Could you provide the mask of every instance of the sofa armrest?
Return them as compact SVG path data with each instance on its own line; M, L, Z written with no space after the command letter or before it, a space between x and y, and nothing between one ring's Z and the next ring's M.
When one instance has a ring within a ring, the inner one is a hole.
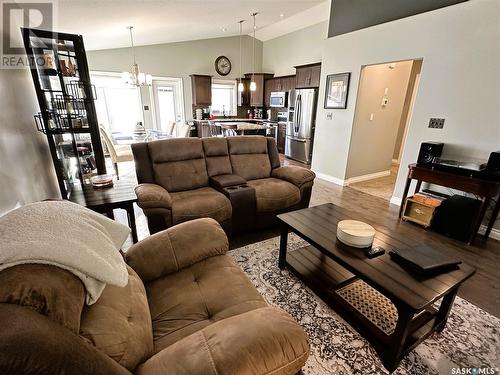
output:
M180 270L207 258L225 254L229 247L228 240L224 231L215 219L203 218L182 223L163 231L157 233L133 245L126 253L126 261L142 279L146 283Z
M65 327L26 307L12 304L0 303L0 321L2 325L0 332L0 374L37 374L58 375L69 374L92 375L132 375L129 371L92 345Z
M159 375L167 373L171 375L188 374L194 375L215 374L227 375L232 374L297 374L304 365L309 355L309 345L307 337L301 327L286 313L279 309L271 307L264 307L218 321L184 338L161 351L139 366L136 370L136 375ZM182 361L178 358L189 358L189 360Z
M273 169L271 175L273 177L287 181L295 185L300 188L305 183L313 181L315 177L315 173L308 169L302 167L296 166L284 166Z
M171 209L172 205L172 200L170 195L167 190L160 186L160 185L148 183L143 183L135 187L135 192L138 198L138 206L144 209L153 208L164 208Z
M247 182L245 179L238 175L234 174L222 174L224 175L219 175L210 177L209 179L210 185L220 191L225 188L227 187L245 184Z

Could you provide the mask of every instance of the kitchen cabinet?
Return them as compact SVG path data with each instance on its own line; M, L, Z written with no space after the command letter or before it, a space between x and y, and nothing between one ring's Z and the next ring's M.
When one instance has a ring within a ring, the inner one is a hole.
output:
M265 80L272 78L274 74L259 73L255 73L254 78L256 85L256 91L250 91L250 106L255 107L263 107L265 102L264 100L265 88ZM244 76L251 80L253 74L249 73Z
M212 103L212 77L208 75L191 75L192 97L192 104L196 106L210 106Z
M310 88L319 87L320 83L321 67L321 63L317 63L313 64L309 64L300 66L296 66L296 89L303 88Z
M283 91L287 92L295 88L295 75L291 75L293 76L288 76L276 77L269 79L265 80L265 106L268 107L270 106L270 96L272 92L279 92Z
M280 153L284 153L285 149L286 129L286 124L284 123L278 123L277 143L278 152Z

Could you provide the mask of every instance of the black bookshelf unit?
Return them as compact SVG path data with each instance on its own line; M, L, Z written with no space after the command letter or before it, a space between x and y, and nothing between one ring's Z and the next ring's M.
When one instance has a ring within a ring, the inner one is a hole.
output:
M105 159L101 143L99 129L95 107L96 91L91 82L82 35L78 35L35 29L21 28L25 47L40 109L39 113L34 116L37 129L46 134L62 197L69 200L74 190L81 191L83 186L93 175L106 173Z

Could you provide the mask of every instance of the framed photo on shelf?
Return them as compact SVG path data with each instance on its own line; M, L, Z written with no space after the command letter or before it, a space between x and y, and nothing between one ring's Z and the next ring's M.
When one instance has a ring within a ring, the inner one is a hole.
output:
M324 107L326 109L346 109L349 84L350 76L350 72L345 73L333 74L327 76L326 85L326 89Z

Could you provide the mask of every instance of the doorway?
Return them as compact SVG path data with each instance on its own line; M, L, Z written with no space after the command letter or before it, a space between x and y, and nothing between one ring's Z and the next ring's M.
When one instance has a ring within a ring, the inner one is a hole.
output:
M400 162L419 84L423 60L415 59L362 66L348 160L346 176L346 185L352 188L390 201L393 193Z

